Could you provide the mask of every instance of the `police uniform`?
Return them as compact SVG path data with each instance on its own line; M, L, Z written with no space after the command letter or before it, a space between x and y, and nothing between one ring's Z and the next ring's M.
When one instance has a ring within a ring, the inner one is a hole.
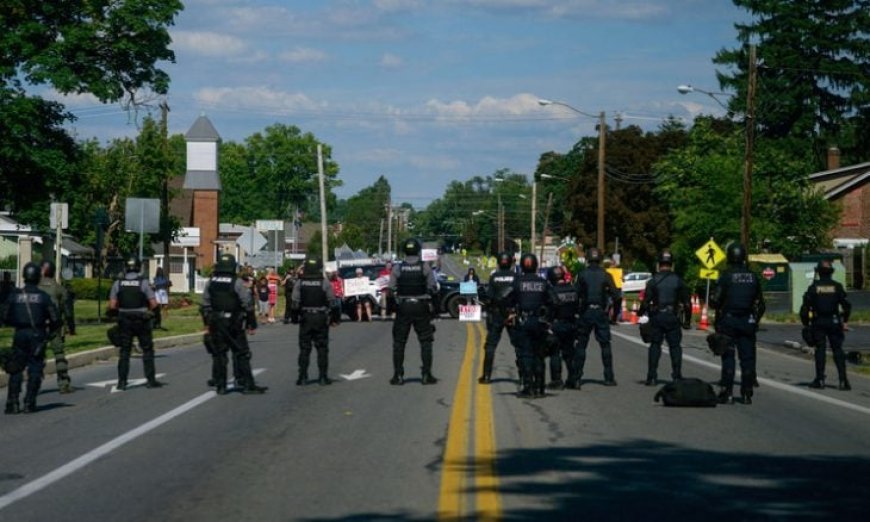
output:
M68 309L69 296L66 288L55 280L55 267L53 262L45 261L41 264L42 276L38 286L49 295L53 303L57 307L62 323L69 318ZM54 355L57 380L60 393L68 393L72 392L71 381L68 371L68 362L65 356L64 333L62 327L49 333L48 344Z
M648 368L646 384L651 386L657 384L657 371L662 350L662 343L666 340L668 344L672 370L671 376L673 380L681 379L682 346L682 327L688 327L691 313L691 296L688 288L680 277L670 270L674 260L668 251L659 256L659 272L647 282L639 313L649 317L651 342L648 351ZM687 322L685 314L687 311L689 315Z
M250 364L251 354L247 341L245 327L253 331L256 327L251 292L235 274L235 260L233 256L224 253L215 266L215 271L204 287L201 311L211 337L212 363L212 380L219 395L227 394L227 374L228 352L232 352L236 379L236 386L241 388L243 394L259 394L265 392L267 388L256 385Z
M732 391L736 372L735 347L740 360L741 372L741 396L744 404L751 404L756 373L755 347L758 324L765 311L765 306L759 277L746 267L746 251L742 245L731 245L727 250L726 255L728 266L719 277L716 288L711 298L711 303L716 311L715 331L729 338L729 347L722 355L722 365L719 397L720 403L729 403L732 399Z
M548 283L537 274L537 258L532 254L523 254L520 263L522 272L513 282L512 302L514 313L511 339L515 347L521 386L520 397L544 396L545 364L545 338L547 329L546 320L547 306L549 302Z
M62 325L59 312L48 294L37 287L40 277L39 267L33 263L28 263L23 270L25 285L21 290L13 290L7 298L5 319L1 322L15 328L11 359L5 366L9 376L5 414L11 414L20 412L19 396L22 386L24 370L28 373L27 389L24 401L24 412L36 412L36 399L39 392L43 375L46 342L51 332L57 331Z
M389 383L395 385L404 384L404 356L405 348L412 325L415 331L421 347L422 369L421 380L423 384L436 384L437 380L432 373L434 333L435 329L432 323L432 296L436 294L438 289L437 282L431 268L419 258L421 248L418 240L412 239L405 243L405 259L400 263L395 264L390 275L389 287L397 302L397 315L392 327L393 343L393 358L394 374Z
M815 349L815 378L810 386L814 388L825 388L826 344L830 343L834 361L838 372L840 390L850 390L851 386L846 375L846 356L843 350L844 336L844 325L848 323L851 312L851 305L842 284L832 279L833 267L830 261L822 260L817 265L818 280L812 283L803 296L803 303L799 314L804 326L810 328L811 341Z
M486 299L486 321L487 333L484 348L484 360L482 374L478 380L482 385L491 383L495 352L498 345L507 320L509 316L509 297L513 289L513 283L517 273L513 269L513 259L507 252L499 255L499 268L490 275L487 288Z
M597 249L591 248L587 256L588 265L578 278L577 284L583 305L581 312L578 330L577 361L577 376L578 386L583 374L587 348L591 335L594 330L596 340L601 348L601 355L604 368L604 384L608 386L616 386L613 365L611 342L610 324L607 310L612 300L616 298L616 289L612 276L600 267L600 254Z
M579 385L575 360L576 356L577 325L581 304L579 291L576 286L566 281L560 268L556 267L550 269L548 276L550 280L551 322L551 330L556 342L550 354L550 369L551 377L550 388L560 388L563 384L561 377L563 360L568 370L567 380L563 383L566 388L576 389Z
M308 369L313 343L317 350L317 362L319 374L318 382L322 385L327 385L332 383L328 376L328 353L330 314L331 309L337 306L331 283L322 275L322 264L317 260L311 259L306 261L305 267L302 277L296 281L292 289L291 306L301 313L298 340L300 352L298 359L298 378L295 384L300 385L307 384L308 376Z
M120 343L118 369L118 390L125 390L127 386L130 356L134 336L138 341L139 347L142 351L142 357L147 388L156 388L163 385L156 378L155 357L152 334L152 312L157 306L154 292L147 280L139 274L140 266L138 260L128 260L123 278L115 281L110 292L110 309L117 311Z

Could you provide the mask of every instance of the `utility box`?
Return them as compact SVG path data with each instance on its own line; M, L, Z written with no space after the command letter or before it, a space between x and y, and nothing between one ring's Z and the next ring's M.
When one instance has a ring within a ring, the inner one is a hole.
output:
M785 292L789 290L789 280L790 272L788 260L782 254L757 254L749 256L749 262L752 270L762 277L762 287L765 292Z

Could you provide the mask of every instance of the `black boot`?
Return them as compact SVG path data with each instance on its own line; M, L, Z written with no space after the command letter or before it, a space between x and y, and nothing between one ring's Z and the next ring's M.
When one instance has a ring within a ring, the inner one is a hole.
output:
M646 386L653 386L657 385L657 375L653 373L648 373L645 383Z
M219 395L223 395L227 393L227 360L225 355L219 355L217 356L213 356L212 365L212 376L207 385L216 387L216 391Z
M535 380L535 395L539 397L544 397L546 394L545 388L546 374L546 370L543 361L539 361L536 373Z
M318 383L322 386L328 385L332 384L332 380L328 376L327 367L320 368Z
M841 379L838 386L838 390L845 391L849 391L852 389L850 384L847 378L842 378L844 379Z
M68 371L62 370L57 372L57 378L59 393L64 394L72 393L73 389L71 385L71 380Z
M127 358L121 357L118 362L118 383L116 387L119 390L123 391L127 389L127 383L129 371L129 359Z
M717 397L719 404L730 404L732 401L732 392L730 388L726 387L722 387L718 392Z
M753 391L752 382L750 379L749 387L741 387L741 395L743 404L748 405L752 404Z
M146 380L146 388L160 388L164 384L156 380L156 374L155 363L153 359L149 358L143 360L144 369Z
M306 385L308 380L308 378L307 371L303 370L300 370L296 381L296 385L299 386Z
M401 370L396 370L393 375L389 382L392 385L403 385L404 383L403 371Z
M421 376L421 383L424 385L432 385L437 383L438 379L432 375L431 371L427 369L424 369Z
M18 395L12 395L7 398L6 405L4 410L5 414L18 414L21 410Z
M24 413L32 413L37 411L36 400L41 384L41 378L30 375L28 378L26 394L24 400Z
M491 384L491 375L492 371L494 354L485 352L484 358L482 376L477 380L481 384Z
M824 389L825 387L825 380L822 378L816 377L809 385L809 387L813 389Z

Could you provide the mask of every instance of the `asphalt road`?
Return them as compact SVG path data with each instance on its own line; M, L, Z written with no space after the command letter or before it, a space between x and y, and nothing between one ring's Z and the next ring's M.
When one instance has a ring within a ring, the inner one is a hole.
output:
M332 330L332 386L296 386L297 326L266 325L251 339L259 382L271 388L263 396L215 395L205 386L211 362L200 345L160 351L157 366L168 386L153 390L137 387L113 394L114 361L72 371L77 393L60 396L50 376L35 415L0 416L0 520L241 520L274 521L453 520L577 520L581 518L669 520L864 519L870 463L870 379L852 375L852 392L809 390L812 362L765 348L760 351L760 385L754 405L731 404L708 409L666 408L652 401L655 389L641 385L647 359L635 328L623 325L613 329L617 388L603 387L599 351L593 340L582 391L556 391L539 400L517 398L513 352L505 338L499 348L493 385L477 385L483 332L480 326L445 319L437 322L435 373L442 380L434 386L419 385L419 345L412 339L406 355L406 386L391 387L390 322L346 323ZM719 363L704 349L703 332L687 332L684 374L716 381ZM132 377L141 376L141 362L134 359ZM668 373L663 359L660 375Z

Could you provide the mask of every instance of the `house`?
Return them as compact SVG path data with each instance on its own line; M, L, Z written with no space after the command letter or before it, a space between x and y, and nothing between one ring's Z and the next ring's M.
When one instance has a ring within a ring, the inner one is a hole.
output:
M34 249L43 247L43 236L37 234L30 226L19 223L7 213L3 212L0 216L0 261L14 256L18 261L13 280L17 280L17 274L22 265L22 261L25 263L30 260ZM63 234L61 244L61 261L60 272L65 278L78 277L92 277L95 253L93 248L78 243L71 235ZM43 250L43 255L51 256L52 262L54 249L53 240L55 236L51 236L48 243ZM26 253L21 253L22 248L28 249Z
M870 241L870 162L843 167L839 166L839 149L831 148L828 152L828 170L815 173L809 176L809 180L823 195L827 200L837 203L841 209L840 219L831 232L834 247L842 254L847 274L847 283L850 288L861 289L865 287L868 265L866 257L867 246Z

